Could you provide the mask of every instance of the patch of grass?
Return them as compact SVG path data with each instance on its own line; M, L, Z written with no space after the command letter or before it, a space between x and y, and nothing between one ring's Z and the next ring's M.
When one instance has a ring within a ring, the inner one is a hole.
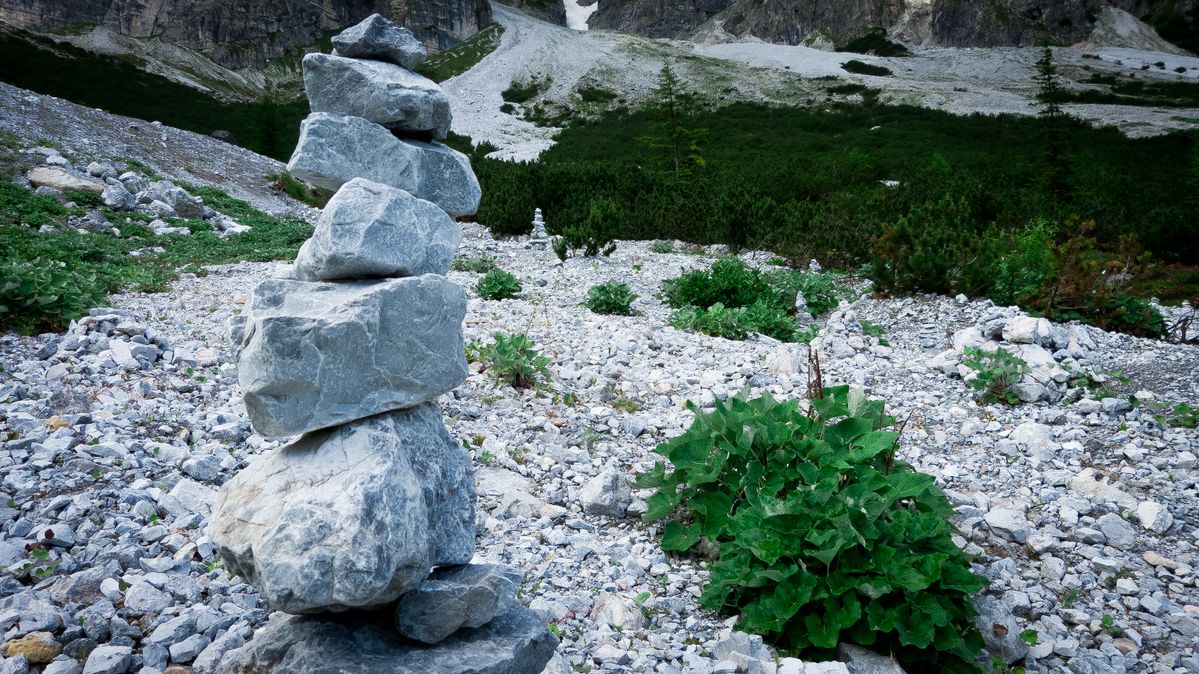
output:
M606 105L618 98L618 94L609 90L597 87L586 86L579 88L576 92L584 103Z
M423 64L417 68L416 72L436 82L441 82L466 72L498 47L504 30L503 26L497 23L485 28L461 43L445 51L429 56Z
M475 256L461 257L456 257L451 264L451 269L457 271L462 271L485 274L494 270L499 269L495 257L484 254L480 254Z
M1199 83L1180 81L1165 81L1097 74L1082 81L1088 84L1105 85L1109 87L1109 91L1089 90L1073 90L1062 92L1064 101L1081 103L1154 107L1167 107L1194 108L1199 107Z
M503 100L510 103L523 104L537 97L547 90L552 83L552 79L548 76L534 76L526 80L520 80L514 81L501 93Z
M87 298L82 304L101 302L107 293L125 290L152 292L165 290L180 269L192 265L222 264L246 260L259 261L294 258L301 243L311 235L311 226L299 218L269 216L217 189L187 187L189 193L204 197L206 204L253 228L249 231L222 241L205 223L182 221L194 234L155 236L142 224L146 219L109 212L105 214L122 231L123 239L106 233L82 234L66 227L66 218L83 210L65 208L54 199L34 194L31 190L9 182L1 182L0 195L0 263L11 265L37 263L49 267L60 264L73 275L71 290ZM27 330L60 327L70 312L45 315L40 322L0 319L6 323ZM153 246L161 246L165 251L132 257L130 252ZM51 225L64 231L49 233L37 231L41 225ZM7 305L13 296L6 293L0 302ZM53 286L57 281L50 279L46 283ZM134 221L126 224L125 216Z
M268 175L267 178L272 181L271 189L285 194L291 198L316 208L323 208L334 195L328 190L306 185L291 175L287 170L281 172Z
M856 59L852 59L841 65L842 69L850 73L857 74L875 76L892 76L892 71L885 67L869 64Z

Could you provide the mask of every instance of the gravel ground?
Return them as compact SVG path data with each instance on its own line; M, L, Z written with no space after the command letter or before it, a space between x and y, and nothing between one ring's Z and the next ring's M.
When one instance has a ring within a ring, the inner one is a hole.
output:
M274 265L243 263L182 276L167 294L123 294L63 335L0 338L0 521L0 623L8 641L29 636L0 666L0 672L22 671L16 652L35 642L60 659L43 672L69 672L72 657L106 672L162 672L170 662L204 673L264 623L269 610L250 587L223 571L204 532L214 491L255 455L278 445L251 434L224 339L224 324ZM712 261L708 256L650 253L648 243L622 242L612 258L558 260L519 241L494 241L479 226L469 225L460 255L491 254L525 284L521 298L500 302L471 299L466 339L485 341L493 331L526 332L552 362L550 384L534 392L501 387L476 364L466 383L442 401L451 432L474 451L481 497L478 559L515 564L528 574L522 597L560 633L563 642L549 671L676 672L774 671L767 651L728 634L729 619L697 607L707 574L704 561L661 553L654 528L639 521L647 493L627 492L623 480L653 465L653 447L688 424L687 399L706 407L743 389L784 398L802 397L806 386L805 347L766 341L735 342L674 330L657 295L660 281ZM994 653L1039 672L1198 672L1199 623L1199 488L1196 484L1199 431L1163 427L1143 411L1095 401L979 406L965 383L928 364L960 330L1009 312L978 302L925 296L902 299L863 299L824 318L818 343L827 384L852 383L885 400L900 419L911 414L899 457L936 476L956 506L961 541L993 584L980 603L983 630ZM1088 330L1094 345L1082 359L1095 373L1121 368L1132 391L1146 388L1163 400L1199 402L1199 349ZM579 305L591 285L618 277L637 292L637 317L599 317ZM883 337L862 335L861 318L886 327ZM452 271L451 279L472 290L478 274ZM1031 650L1013 636L1035 629L1040 641Z

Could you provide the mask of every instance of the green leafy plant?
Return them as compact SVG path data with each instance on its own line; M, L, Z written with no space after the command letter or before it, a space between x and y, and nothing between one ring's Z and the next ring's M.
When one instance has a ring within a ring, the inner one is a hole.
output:
M457 257L451 262L451 270L486 274L499 268L495 257L484 254L479 255L464 257Z
M720 550L700 602L709 609L740 612L739 628L762 635L780 647L804 655L825 656L843 640L895 654L908 671L976 672L982 640L971 619L976 614L970 596L986 588L987 581L971 572L968 558L953 542L952 507L931 478L894 459L899 436L881 401L869 401L861 391L846 387L818 388L806 414L795 401L778 402L766 395L749 401L737 397L705 414L690 405L697 416L687 431L654 450L668 459L638 477L637 487L657 490L647 501L646 521L668 520L662 531L662 549L685 552L705 537Z
M886 333L886 329L883 325L876 324L868 320L863 319L859 322L863 333L868 336L880 337Z
M588 297L582 304L594 312L600 314L623 315L633 315L632 304L637 298L626 283L610 281L596 285L589 289Z
M538 353L533 343L526 334L520 333L511 335L495 331L492 344L481 346L476 345L472 359L485 363L496 380L516 388L532 388L537 386L540 381L549 377L548 366L550 359Z
M650 247L651 252L661 254L673 253L674 249L673 244L669 241L659 240L653 242Z
M510 273L498 268L486 273L476 284L476 290L481 297L492 300L502 300L514 297L523 289L519 279Z
M980 392L979 402L983 404L1002 402L1012 405L1020 404L1020 399L1011 389L1029 369L1025 361L1001 348L991 351L984 351L977 347L967 347L964 351L963 364L977 372L977 376L970 381L971 387Z
M41 330L60 330L71 320L79 319L88 309L103 303L104 295L96 291L95 278L83 276L68 269L65 263L40 259L35 259L29 262L12 260L0 262L0 325L10 325L25 333L31 333Z

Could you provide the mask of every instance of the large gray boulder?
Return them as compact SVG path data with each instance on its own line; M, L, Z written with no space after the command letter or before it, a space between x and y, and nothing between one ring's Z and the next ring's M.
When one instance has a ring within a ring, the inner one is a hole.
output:
M288 170L297 178L312 185L335 191L351 179L359 177L407 191L417 197L435 203L452 216L471 215L477 210L481 196L481 188L466 156L440 143L399 139L382 127L359 117L314 112L304 120L297 146L288 164Z
M416 589L400 598L395 611L397 629L403 636L429 644L440 642L463 627L476 628L509 611L514 604L518 584L523 578L523 573L512 567L487 564L473 564L439 570L419 585Z
M559 643L537 615L527 608L518 606L477 630L462 630L436 645L426 646L404 641L390 623L371 620L372 616L288 616L277 614L244 646L228 654L214 674L463 674L530 674L541 672Z
M361 60L320 53L308 53L303 60L305 89L313 112L327 112L360 117L395 131L444 139L450 127L451 113L448 96L435 82L396 65L379 61Z
M433 203L415 197L405 191L357 177L344 185L326 205L311 237L300 249L294 268L296 278L303 281L315 281L418 276L427 273L445 275L463 235L457 223Z
M238 372L247 412L254 430L267 437L290 436L428 402L462 384L467 374L462 328L466 307L465 291L442 276L426 275L392 280L332 283L312 283L274 278L260 283L251 294L238 357Z
M411 70L417 68L427 58L427 49L408 29L396 25L381 15L376 13L354 26L348 28L332 38L333 54L344 57L385 61Z
M310 434L258 458L223 487L211 519L210 534L229 570L252 583L273 608L293 614L380 607L417 588L435 565L466 564L474 554L475 492L469 456L444 427L437 405L429 403L410 409L385 414Z

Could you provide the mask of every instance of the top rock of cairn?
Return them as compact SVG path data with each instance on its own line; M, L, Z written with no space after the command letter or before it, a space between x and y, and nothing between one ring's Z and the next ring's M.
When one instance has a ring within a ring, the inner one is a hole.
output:
M354 26L333 37L334 55L351 58L380 60L413 70L423 63L427 56L427 51L423 44L416 39L408 29L397 26L389 20L376 13Z

